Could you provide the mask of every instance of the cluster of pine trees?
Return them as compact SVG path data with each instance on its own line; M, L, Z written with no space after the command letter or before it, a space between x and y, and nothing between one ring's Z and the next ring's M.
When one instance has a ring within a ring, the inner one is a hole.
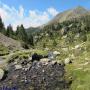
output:
M8 37L12 38L16 40L18 40L26 44L29 44L33 46L34 44L33 40L33 36L28 36L23 25L19 26L18 25L16 31L14 31L12 25L7 26L7 28L5 28L4 24L1 17L0 18L0 33L1 33Z

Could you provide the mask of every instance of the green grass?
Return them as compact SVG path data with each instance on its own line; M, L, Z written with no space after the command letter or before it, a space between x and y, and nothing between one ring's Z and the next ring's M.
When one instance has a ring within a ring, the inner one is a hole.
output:
M35 53L43 55L47 55L48 53L48 51L40 49L38 49L40 50L36 49L31 52L34 53Z
M71 90L90 90L90 79L89 81L90 77L90 70L84 71L84 69L80 69L80 70L73 71L73 78L74 80L71 86Z
M27 59L32 56L32 54L36 53L42 55L47 55L47 51L43 50L39 50L35 49L33 50L25 50L17 51L10 55L10 54L3 57L4 58L8 57L7 58L8 63L9 62L13 62L15 59L20 60Z
M71 90L90 90L90 59L89 61L90 57L90 53L87 48L89 48L86 46L88 46L86 41L85 45L82 46L83 50L84 51L81 50L77 56L75 56L74 62L70 65L66 65L65 70L66 68L66 77L69 82L69 77L72 77L72 83L70 89ZM85 65L86 62L87 62L89 63ZM74 51L73 54L75 54ZM86 59L87 57L87 61Z
M8 61L7 59L8 62L12 62L16 59L20 60L24 59L28 59L31 52L29 51L18 51L8 56L5 57L8 57Z
M0 45L0 56L3 56L9 54L9 52L8 48L1 44Z
M79 64L75 65L77 64L72 64L70 65L66 65L65 70L66 68L66 74L65 75L66 79L68 82L72 79L72 83L70 89L71 90L90 90L90 64L86 65L87 66L82 65L80 66ZM71 76L72 78L70 78Z

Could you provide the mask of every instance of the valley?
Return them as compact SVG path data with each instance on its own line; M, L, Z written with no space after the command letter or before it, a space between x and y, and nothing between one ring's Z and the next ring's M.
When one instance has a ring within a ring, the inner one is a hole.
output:
M16 87L20 90L90 90L90 80L89 82L90 76L90 24L90 11L85 9L82 7L77 7L77 8L65 11L65 12L59 14L53 19L49 22L43 25L36 28L31 28L25 29L22 24L19 28L18 26L16 31L10 32L10 30L12 30L11 26L3 32L2 31L3 27L0 27L0 78L0 85L1 87L5 85L9 87ZM34 56L36 60L32 60L32 56L35 54L37 56ZM49 53L53 58L49 57ZM9 34L6 32L9 31Z

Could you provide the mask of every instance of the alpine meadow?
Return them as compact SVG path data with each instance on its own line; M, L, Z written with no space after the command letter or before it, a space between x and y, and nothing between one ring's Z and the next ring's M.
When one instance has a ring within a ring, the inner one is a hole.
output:
M90 5L89 7L90 1L88 0L77 0L75 1L71 0L67 2L65 0L61 1L55 0L57 1L51 0L52 1L46 0L36 0L38 1L32 0L25 0L27 1L19 0L21 1L15 0L10 0L3 1L5 0L0 0L0 90L90 90Z

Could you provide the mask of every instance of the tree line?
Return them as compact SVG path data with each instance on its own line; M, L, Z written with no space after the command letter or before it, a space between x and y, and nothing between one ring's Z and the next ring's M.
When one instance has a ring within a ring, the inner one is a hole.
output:
M8 37L12 38L16 40L18 40L24 43L34 46L33 36L32 35L28 36L26 31L25 30L24 26L23 25L22 23L19 27L18 25L16 31L14 31L12 25L11 24L6 27L8 28L5 28L4 24L1 17L0 18L0 33L1 33Z

